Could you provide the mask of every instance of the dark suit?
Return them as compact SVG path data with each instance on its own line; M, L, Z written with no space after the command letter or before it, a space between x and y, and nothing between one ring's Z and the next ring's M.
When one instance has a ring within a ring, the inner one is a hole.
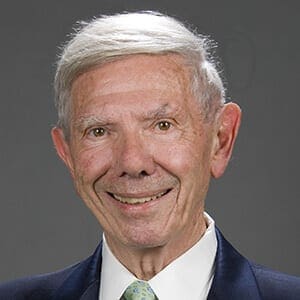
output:
M239 254L224 238L217 229L218 248L216 259L216 270L214 278L208 298L210 300L257 300L261 299L266 300L300 300L300 278L295 277L272 271L260 266L253 264ZM65 300L98 300L100 280L100 272L102 259L101 254L101 243L93 255L87 259L75 265L61 271L54 273L31 277L14 281L0 285L0 300ZM104 299L107 300L117 300L115 299Z

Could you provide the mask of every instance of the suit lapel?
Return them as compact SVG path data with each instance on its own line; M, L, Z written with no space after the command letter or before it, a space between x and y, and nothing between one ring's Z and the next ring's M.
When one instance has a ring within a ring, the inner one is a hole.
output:
M101 242L92 256L75 266L72 272L58 290L56 290L54 296L50 299L57 300L73 300L77 299L84 300L98 300L100 281L100 274L102 259L102 242Z
M80 300L98 300L99 298L99 291L100 281L98 280L96 281L95 281L86 289L84 293L80 298Z
M243 299L252 300L259 300L261 299L256 281L251 268L249 262L243 257L227 242L218 229L216 229L218 244L218 248L216 258L216 267L214 279L208 296L208 300L217 300L222 299L239 300Z

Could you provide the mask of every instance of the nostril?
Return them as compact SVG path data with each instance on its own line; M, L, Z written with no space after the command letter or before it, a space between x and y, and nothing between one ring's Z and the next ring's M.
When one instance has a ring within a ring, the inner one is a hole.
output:
M143 177L148 176L148 173L147 172L143 170L144 171L140 172L140 176Z
M138 172L135 174L134 175L132 171L132 173L124 172L120 175L120 177L124 177L128 176L131 177L142 178L150 175L144 170L140 172Z

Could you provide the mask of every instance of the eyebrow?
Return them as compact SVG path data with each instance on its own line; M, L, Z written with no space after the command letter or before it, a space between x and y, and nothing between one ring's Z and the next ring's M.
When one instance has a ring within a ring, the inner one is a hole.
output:
M169 110L169 106L168 103L167 103L151 111L147 112L146 113L144 116L145 119L154 119L158 118L163 117L167 114Z
M113 123L113 119L112 121L109 117L102 118L101 116L95 115L83 115L78 118L77 119L74 123L75 128L81 129L83 128L87 128L96 124L101 124L105 125ZM144 114L143 114L141 118L147 120L157 119L165 117L173 111L173 110L169 105L167 102L159 107ZM178 109L176 108L175 107L175 111L176 115L178 113Z
M81 129L83 128L87 128L93 125L98 124L105 124L109 123L106 117L105 121L103 117L102 119L101 116L91 115L86 115L88 116L82 115L84 116L80 116L74 123L75 128Z

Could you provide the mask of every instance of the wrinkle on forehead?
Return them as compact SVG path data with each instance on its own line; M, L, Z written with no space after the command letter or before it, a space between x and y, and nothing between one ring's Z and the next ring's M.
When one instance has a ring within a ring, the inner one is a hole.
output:
M183 62L183 58L176 54L156 55L149 55L141 54L127 57L104 65L86 72L78 77L72 85L71 96L74 101L83 100L88 101L99 96L109 96L114 94L132 92L143 92L149 90L158 90L162 92L165 90L172 90L179 87L182 93L186 94L189 89L189 76L188 71ZM111 71L114 73L114 77L110 76Z

